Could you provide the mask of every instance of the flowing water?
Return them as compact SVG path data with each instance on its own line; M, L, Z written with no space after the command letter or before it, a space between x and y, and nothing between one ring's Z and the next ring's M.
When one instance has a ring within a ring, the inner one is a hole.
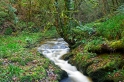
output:
M71 64L68 63L68 61L62 60L61 57L65 54L69 52L69 48L67 43L61 38L57 39L52 39L51 41L47 41L38 48L38 51L46 57L48 58L56 64L54 65L58 65L62 70L66 71L69 77L70 78L64 79L60 82L91 82L93 81L89 80L89 78L85 76L80 72L78 71L76 67L71 65Z

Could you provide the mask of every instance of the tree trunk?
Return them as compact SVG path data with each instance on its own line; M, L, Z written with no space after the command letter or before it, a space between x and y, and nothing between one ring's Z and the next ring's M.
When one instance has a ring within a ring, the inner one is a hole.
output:
M118 1L120 0L115 0L117 6L119 6L119 2Z
M65 38L63 39L71 45L75 44L74 43L73 38L72 40L73 36L72 34L71 36L71 28L74 26L70 24L72 24L72 19L73 21L72 17L74 8L74 1L72 0L64 0L65 4L65 10L64 11L60 11L58 3L58 0L55 0L55 7L57 12L55 16L55 23L56 29L59 34L62 38ZM72 37L70 40L69 37Z
M31 4L32 6L31 0L29 0L29 6L28 17L28 21L31 21Z
M104 12L103 12L105 15L109 13L110 11L109 7L108 2L107 0L102 0L103 4L103 8Z

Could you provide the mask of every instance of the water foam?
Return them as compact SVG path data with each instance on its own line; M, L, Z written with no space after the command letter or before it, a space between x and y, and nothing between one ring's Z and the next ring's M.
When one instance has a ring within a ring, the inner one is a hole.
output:
M64 80L61 82L91 82L93 81L89 80L89 78L84 75L80 72L78 71L76 67L71 65L71 64L68 63L68 61L62 60L61 57L65 54L69 52L69 48L67 43L61 38L57 39L52 39L51 41L47 41L42 45L38 48L38 51L46 57L48 58L56 64L54 65L58 65L61 69L66 71L69 77L70 78L66 79L66 81Z

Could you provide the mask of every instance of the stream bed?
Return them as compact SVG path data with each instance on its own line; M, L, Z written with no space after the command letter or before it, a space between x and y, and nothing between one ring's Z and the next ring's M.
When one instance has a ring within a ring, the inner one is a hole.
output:
M80 72L78 71L76 67L71 65L71 64L68 63L68 61L62 60L61 57L67 53L68 53L70 49L69 50L68 44L61 38L57 38L59 39L52 39L49 41L44 42L38 49L39 52L47 58L53 62L54 62L54 64L58 66L63 70L67 72L68 76L69 77L60 81L61 82L92 82L91 80Z

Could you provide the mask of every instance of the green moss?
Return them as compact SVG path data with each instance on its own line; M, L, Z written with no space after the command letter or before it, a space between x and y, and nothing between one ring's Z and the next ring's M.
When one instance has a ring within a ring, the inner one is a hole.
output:
M89 51L93 50L91 51L100 50L101 49L101 45L95 45L92 43L88 43L84 48L85 53L86 52Z
M76 55L74 55L69 59L70 63L76 66L78 70L84 71L83 72L83 74L87 74L91 76L93 79L97 79L98 82L100 82L112 80L116 82L120 80L121 82L122 80L122 78L123 74L121 69L123 68L123 62L122 64L123 59L123 55L119 53L103 54L97 54L99 55L92 53L81 53L80 49L83 47L78 47L78 48L71 52ZM121 70L121 77L116 77L114 76L118 73L115 73L115 69L117 71ZM111 74L111 79L110 77Z
M101 50L101 45L104 41L103 42L101 38L97 38L93 40L89 42L88 41L84 47L84 52L93 51L93 52L97 50Z
M124 47L124 42L122 40L118 40L116 41L112 41L108 44L111 48L116 49L123 49Z

